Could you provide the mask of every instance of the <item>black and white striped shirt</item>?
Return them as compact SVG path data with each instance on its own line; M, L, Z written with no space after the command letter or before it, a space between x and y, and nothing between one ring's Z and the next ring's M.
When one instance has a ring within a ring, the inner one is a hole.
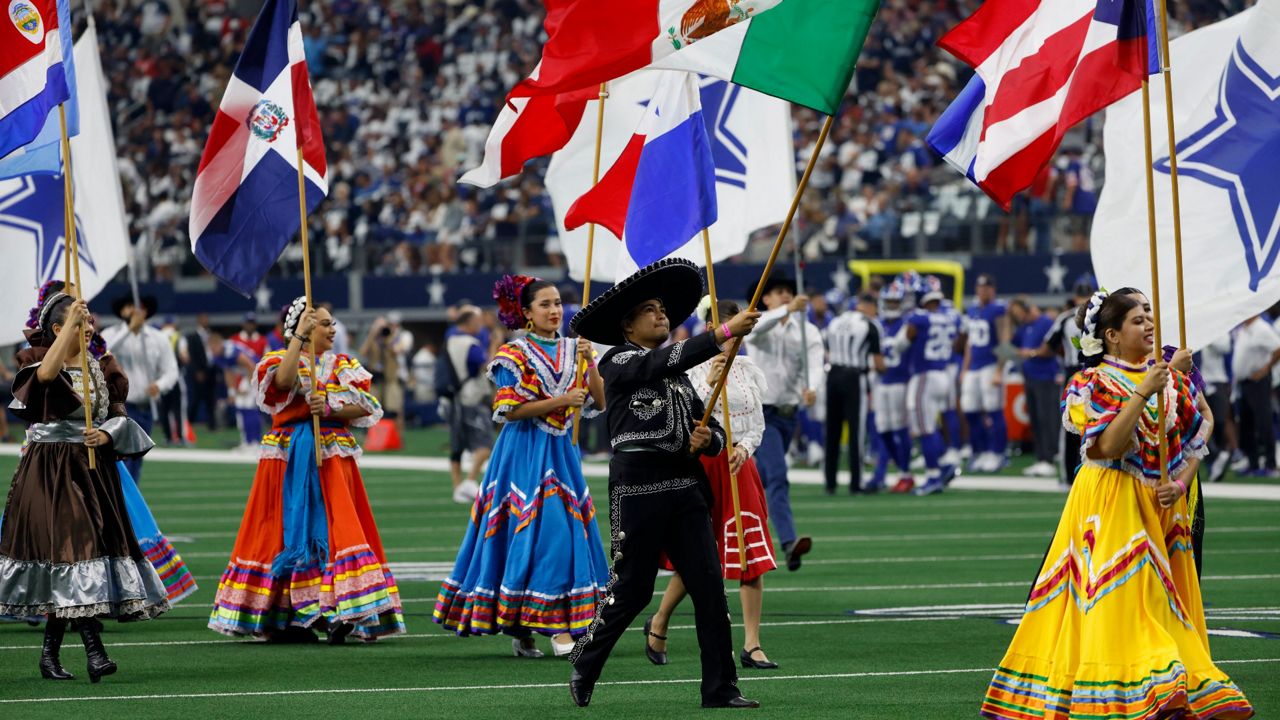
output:
M1082 365L1079 350L1072 340L1078 340L1082 333L1076 322L1076 312L1074 308L1064 312L1058 316L1052 331L1046 341L1051 350L1061 349L1064 368L1078 368Z
M834 367L847 367L863 370L869 369L869 357L880 353L880 331L877 324L859 311L849 311L833 319L824 332L828 348L830 364Z

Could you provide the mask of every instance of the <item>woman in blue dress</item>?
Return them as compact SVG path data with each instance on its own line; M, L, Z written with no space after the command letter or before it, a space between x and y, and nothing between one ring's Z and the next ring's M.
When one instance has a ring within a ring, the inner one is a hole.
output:
M433 620L462 636L504 633L513 636L513 652L518 657L543 657L533 642L533 632L551 636L555 655L568 655L576 638L588 631L608 580L608 567L595 518L595 509L581 469L580 457L570 438L578 415L595 416L603 409L604 392L590 343L559 336L563 312L559 294L553 283L522 276L505 276L494 288L502 322L511 330L524 329L526 334L500 347L487 372L497 387L492 418L502 426L460 547L453 572L440 588ZM580 360L588 364L585 376L577 372Z

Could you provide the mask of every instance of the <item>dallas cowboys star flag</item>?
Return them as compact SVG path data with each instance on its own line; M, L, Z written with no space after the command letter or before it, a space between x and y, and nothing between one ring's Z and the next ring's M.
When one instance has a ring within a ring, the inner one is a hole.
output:
M1274 176L1280 152L1280 43L1280 0L1261 0L1253 7L1229 19L1174 40L1171 49L1184 259L1187 336L1185 346L1198 350L1222 336L1241 321L1280 301L1280 274L1276 267L1280 246L1280 185ZM1105 128L1106 183L1099 201L1092 232L1092 257L1099 284L1109 288L1150 286L1143 136L1140 94L1135 93L1108 109ZM1162 289L1161 317L1166 338L1176 337L1177 309L1173 294L1175 271L1168 150L1164 122L1163 83L1151 83L1151 103L1155 134L1155 182Z
M302 149L306 207L309 213L327 194L327 166L316 107L311 91L296 3L292 0L267 0L250 33L219 107L199 167L192 198L190 233L194 255L212 274L248 298L301 226L298 191L298 148Z
M127 263L131 246L126 227L123 202L106 99L106 85L99 60L96 33L91 25L74 47L77 92L81 108L81 134L71 139L75 193L75 204L82 291L85 298L94 298ZM46 281L64 277L64 182L61 175L36 174L0 181L0 245L5 251L6 283L0 283L0 345L21 342L28 309L34 304L37 288Z
M709 228L714 262L743 253L751 231L783 222L796 186L789 103L719 79L701 78L696 81L714 164L718 220ZM573 203L590 189L596 129L594 100L569 143L553 156L546 178L558 224L560 250L568 260L570 276L581 281L585 269L587 226L570 231L565 228L565 217ZM600 167L611 168L634 138L635 132L655 94L662 71L642 71L610 84L610 96L606 103ZM604 228L597 226L592 265L592 281L614 281L632 274L639 266L624 242ZM684 258L703 266L705 259L700 233L676 247L662 249L666 256Z

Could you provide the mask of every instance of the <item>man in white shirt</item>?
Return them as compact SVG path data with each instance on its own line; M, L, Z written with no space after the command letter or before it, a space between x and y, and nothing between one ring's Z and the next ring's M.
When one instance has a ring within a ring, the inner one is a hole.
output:
M787 560L788 570L799 570L802 556L811 549L812 541L809 536L797 536L789 499L789 484L786 452L795 434L799 407L813 407L817 397L817 389L823 381L824 349L820 330L805 318L808 302L805 296L797 296L794 281L776 275L766 280L763 288L762 301L766 309L755 329L744 341L748 353L765 373L768 387L763 399L766 428L762 442L755 457L765 490L769 513ZM753 296L756 288L752 287L748 295Z
M1280 334L1267 322L1256 316L1246 320L1236 331L1234 356L1232 364L1233 374L1239 386L1242 401L1241 414L1241 446L1249 458L1249 474L1261 477L1274 477L1276 468L1274 424L1272 418L1271 369L1280 359Z
M1232 456L1237 447L1235 422L1231 402L1231 379L1226 359L1232 352L1232 336L1228 333L1201 349L1197 363L1206 386L1205 397L1215 420L1209 463L1210 470L1209 477L1212 482L1221 481L1229 467Z
M145 296L136 303L133 298L126 296L115 300L112 305L113 312L125 322L106 329L101 333L109 350L116 358L129 380L129 388L126 404L127 414L147 432L151 432L160 396L174 388L180 378L174 350L165 334L145 322L158 311L155 297ZM136 482L141 480L142 458L123 461Z

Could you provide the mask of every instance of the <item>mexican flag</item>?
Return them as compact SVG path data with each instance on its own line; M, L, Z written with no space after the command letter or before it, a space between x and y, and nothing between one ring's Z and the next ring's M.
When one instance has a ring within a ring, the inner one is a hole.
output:
M768 11L722 30L653 63L650 67L695 72L719 78L814 109L825 114L834 115L849 86L856 61L879 5L879 0L786 0Z

